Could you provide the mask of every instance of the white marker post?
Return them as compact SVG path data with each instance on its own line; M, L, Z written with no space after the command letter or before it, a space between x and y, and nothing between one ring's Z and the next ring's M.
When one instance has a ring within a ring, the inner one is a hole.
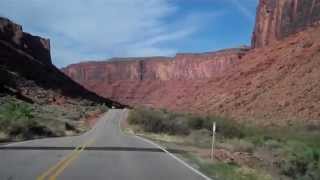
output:
M215 138L216 126L216 122L213 122L212 131L213 135L212 136L212 143L211 156L211 160L213 160L214 154L214 148Z

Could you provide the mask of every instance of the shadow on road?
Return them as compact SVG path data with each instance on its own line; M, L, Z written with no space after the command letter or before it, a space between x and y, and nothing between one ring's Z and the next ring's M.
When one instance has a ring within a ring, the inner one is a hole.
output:
M164 151L158 148L147 148L129 147L85 147L84 151L131 151L150 152L160 152L164 153ZM2 146L1 148L0 146L0 150L56 150L54 151L61 150L73 150L77 147L70 146L68 147L46 146L40 146L36 147L32 146ZM172 153L186 153L185 151L177 149L168 149L166 150Z

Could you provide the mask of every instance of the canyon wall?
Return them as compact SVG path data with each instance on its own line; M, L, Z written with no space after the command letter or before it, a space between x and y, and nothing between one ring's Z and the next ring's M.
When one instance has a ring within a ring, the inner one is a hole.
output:
M50 53L50 44L49 40L23 32L22 27L5 18L0 18L0 97L9 94L27 101L30 102L47 104L54 103L62 99L66 103L71 100L75 100L78 102L83 100L92 104L99 103L104 103L110 106L122 107L122 105L116 102L103 98L88 90L68 77L52 64Z
M320 20L320 0L260 0L257 10L256 24L255 27L252 40L252 47L262 47L267 45L277 40L280 40L292 34L302 30L311 25L319 24Z
M257 15L257 20L252 41L252 49L231 49L212 53L194 54L178 54L174 57L128 58L117 58L102 62L88 62L71 65L63 69L67 75L98 94L132 106L141 105L178 111L228 116L238 120L270 125L281 124L287 125L296 121L311 123L320 123L320 97L319 93L320 89L319 79L320 75L320 27L317 23L320 19L320 0L260 0Z
M209 78L197 79L146 80L124 79L107 82L107 81L91 79L80 82L85 86L102 96L110 98L116 101L135 106L146 106L158 108L163 108L180 112L188 112L204 114L212 114L222 116L227 116L242 121L264 125L288 125L297 122L302 122L306 124L320 123L320 85L319 81L320 73L320 27L315 27L298 33L270 46L254 49L246 53L236 65L230 66L218 76L214 76ZM84 71L87 77L92 76L88 75L89 71ZM71 66L74 71L78 66Z
M134 80L138 81L151 80L192 80L205 79L218 76L227 69L239 63L239 62L248 50L247 48L232 49L210 53L190 54L187 53L183 54L178 54L174 57L159 57L137 58L114 58L110 60L102 62L88 62L71 65L62 69L66 74L75 80L82 83L93 81L97 83L111 83L123 80Z
M4 43L5 43L9 44L22 51L30 55L39 61L43 63L50 64L52 64L51 60L50 49L50 43L49 39L46 39L38 36L34 36L28 33L23 32L22 26L14 23L9 20L5 18L0 17L0 40Z

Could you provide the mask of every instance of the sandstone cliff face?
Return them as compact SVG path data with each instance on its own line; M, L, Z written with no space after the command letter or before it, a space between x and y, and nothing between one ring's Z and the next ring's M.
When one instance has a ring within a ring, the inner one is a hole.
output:
M239 120L247 121L265 125L285 125L296 122L311 123L319 123L320 115L319 111L320 105L320 85L319 81L320 73L320 27L301 32L282 41L275 43L271 46L251 50L241 59L237 65L229 67L222 72L220 76L200 79L143 80L125 79L110 82L96 81L92 79L89 81L83 81L82 84L99 94L112 99L126 104L170 109L176 111L223 115L232 117Z
M137 59L117 59L111 62L91 62L72 65L64 69L65 73L88 88L101 95L126 104L135 105L142 105L179 111L230 116L236 119L247 121L251 120L263 124L279 124L286 125L296 121L307 123L320 123L320 98L319 94L320 88L319 80L320 74L320 27L318 23L320 19L320 0L260 0L257 15L257 20L252 43L253 49L235 49L213 53L195 54L179 54L172 58L165 58L161 57Z
M253 35L252 42L252 47L262 47L267 45L277 40L280 40L292 34L302 30L311 25L318 24L320 21L320 0L260 0L260 2L257 11L256 23Z
M85 83L93 81L97 83L111 83L123 80L134 80L138 81L153 80L159 80L163 81L168 80L190 80L205 79L219 76L228 68L237 65L248 50L249 49L244 48L242 49L232 49L219 52L198 54L177 54L174 58L164 57L136 58L118 58L103 62L90 62L71 65L63 69L64 72L76 81Z
M0 96L9 94L30 102L48 104L57 102L62 98L65 103L69 100L77 100L82 99L92 103L103 102L111 106L112 105L120 107L120 104L98 96L94 93L87 90L83 87L75 82L64 74L51 63L49 40L23 32L22 27L4 18L0 18Z
M16 24L5 18L0 17L0 40L4 43L10 44L11 45L16 48L30 55L43 63L51 64L50 46L50 42L49 39L47 39L36 36L23 32L22 26Z

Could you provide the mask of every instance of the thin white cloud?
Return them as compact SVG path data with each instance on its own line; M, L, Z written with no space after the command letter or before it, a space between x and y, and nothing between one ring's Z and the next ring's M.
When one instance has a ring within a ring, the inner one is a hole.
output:
M209 17L208 14L198 13L189 14L189 18L178 19L168 23L165 19L170 17L179 10L168 0L82 0L68 0L64 1L42 0L30 0L26 1L16 0L0 0L0 9L1 15L5 16L23 25L25 31L51 38L52 47L52 54L54 63L61 67L71 63L75 63L85 59L91 59L118 56L138 56L161 55L171 55L176 52L176 48L170 47L163 48L159 44L172 41L177 41L189 36L196 32L201 26L207 24L201 20ZM190 18L200 16L197 18Z
M252 3L256 1L257 0L249 0L241 1L241 2L238 0L229 0L243 15L245 17L249 20L251 21L255 18L255 14L253 14L253 13L248 7L247 9L246 5L254 4Z

